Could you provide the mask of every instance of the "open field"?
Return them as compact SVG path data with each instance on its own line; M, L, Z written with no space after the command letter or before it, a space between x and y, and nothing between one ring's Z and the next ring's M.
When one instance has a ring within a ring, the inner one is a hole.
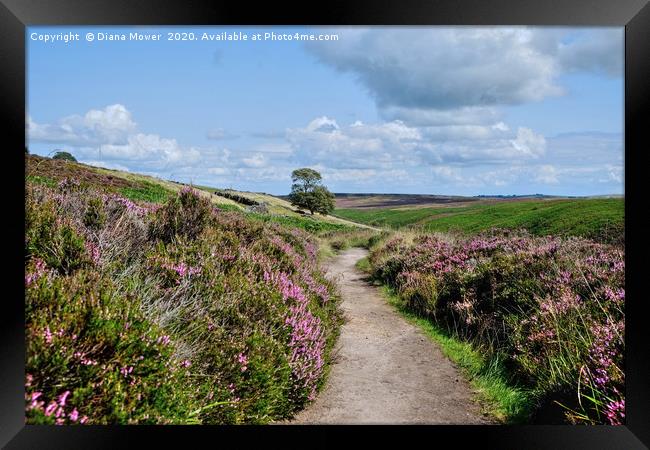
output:
M425 206L442 206L452 204L458 205L462 204L471 203L480 200L475 197L449 196L429 195L404 194L336 194L336 208L344 209L349 208L378 208L397 207L404 206L408 207Z
M428 208L410 208L336 209L334 214L349 220L370 225L390 228L415 227L430 231L453 231L471 234L494 228L511 229L525 229L536 235L571 235L587 237L600 240L621 240L624 226L624 200L620 198L595 198L593 199L555 199L543 200L479 201L471 205Z

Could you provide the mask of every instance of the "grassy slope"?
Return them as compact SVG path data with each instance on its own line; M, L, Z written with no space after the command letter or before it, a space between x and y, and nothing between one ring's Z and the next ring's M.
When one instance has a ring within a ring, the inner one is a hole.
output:
M89 185L99 187L105 190L118 193L132 200L145 201L157 203L163 202L172 194L181 190L184 185L145 175L90 166L84 164L46 158L28 154L26 158L27 174L26 181L44 184L52 187L65 178L72 177L84 182ZM213 204L230 209L244 209L232 200L216 196L210 196ZM201 193L207 197L209 193Z
M62 179L69 176L82 179L89 184L112 190L132 200L162 203L172 194L179 191L186 185L145 175L90 166L84 164L53 160L30 155L26 159L28 167L28 181L46 184L53 187ZM290 203L277 197L262 193L232 191L242 196L260 202L268 203L270 215L264 219L272 218L277 222L300 227L313 231L327 230L344 227L365 228L372 228L366 225L353 222L339 217L318 215L312 216L307 216L297 213ZM193 186L199 190L200 194L210 198L211 202L225 209L243 211L246 207L233 200L213 194L218 189L202 186Z
M323 215L317 214L313 216L299 214L291 204L287 201L278 197L263 193L239 191L231 190L231 192L254 201L268 204L269 212L275 215L280 215L299 218L306 218L333 224L347 226L369 228L368 225L329 215ZM197 188L210 192L214 192L218 189L202 186L195 186Z
M396 228L407 226L418 226L430 231L460 231L466 233L475 233L495 227L502 228L525 228L535 235L574 235L594 237L608 229L621 231L624 221L624 199L575 199L516 201L474 205L463 207L450 207L407 209L375 209L369 210L347 209L336 209L335 214L350 220L368 224Z

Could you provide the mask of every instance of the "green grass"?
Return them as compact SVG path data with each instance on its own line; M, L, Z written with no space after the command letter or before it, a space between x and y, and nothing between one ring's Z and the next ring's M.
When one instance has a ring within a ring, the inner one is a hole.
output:
M58 184L57 183L54 179L48 177L35 175L27 175L26 178L26 182L29 182L39 184L43 184L49 187L54 187Z
M223 203L225 204L217 204L217 207L221 210L235 212L241 213L242 212L241 208L235 205L231 204L227 204Z
M123 196L132 200L149 202L154 203L164 203L170 196L173 192L158 184L145 181L141 181L141 187L125 187L120 189L119 191Z
M624 199L579 199L512 201L457 207L423 208L411 209L336 209L335 215L350 220L370 225L381 226L395 229L410 226L418 227L428 231L451 231L472 234L493 228L516 229L524 228L535 235L570 235L587 237L606 241L619 239L623 232L624 222Z
M371 273L372 269L368 257L364 257L355 263L355 267L363 272L367 273Z
M311 233L315 233L315 234L332 231L342 231L356 228L345 225L322 221L308 217L276 215L272 214L248 213L247 216L253 219L265 222L274 222L289 227L300 228Z
M408 309L400 297L389 286L382 286L381 291L388 303L392 306L407 320L418 327L431 339L439 345L444 355L457 365L465 376L469 379L471 386L477 391L480 403L487 414L499 422L504 423L525 423L534 407L534 394L511 383L503 367L498 359L487 360L480 352L469 344L453 337L442 328L425 318L419 316ZM364 258L356 264L362 270L369 263Z

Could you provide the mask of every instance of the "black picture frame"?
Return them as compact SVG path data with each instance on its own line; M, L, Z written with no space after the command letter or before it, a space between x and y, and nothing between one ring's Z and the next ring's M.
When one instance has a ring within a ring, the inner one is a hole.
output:
M180 0L0 0L0 113L6 130L2 138L4 166L3 182L7 224L2 241L7 263L4 272L0 350L0 444L9 448L123 448L143 439L152 446L154 439L177 446L196 439L206 440L211 446L224 445L224 437L233 438L241 445L259 439L281 443L290 448L296 446L334 446L349 442L352 434L363 434L364 446L395 440L418 439L428 446L449 439L456 445L473 441L482 448L547 448L634 449L650 447L650 353L644 343L643 284L644 257L648 252L647 235L648 223L643 192L645 140L650 108L650 7L647 0L491 0L393 0L331 0L327 2L298 4L269 2L258 3L198 0L187 2ZM273 25L548 25L577 26L625 26L625 198L626 285L626 426L386 426L216 427L173 427L26 426L24 416L24 302L23 265L17 262L23 253L24 159L18 151L24 143L25 95L25 27L36 25Z

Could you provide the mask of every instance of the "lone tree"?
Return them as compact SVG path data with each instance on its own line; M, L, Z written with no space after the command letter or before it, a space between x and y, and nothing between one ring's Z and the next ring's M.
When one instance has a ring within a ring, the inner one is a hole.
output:
M320 213L324 215L330 213L334 208L334 195L324 186L321 183L322 178L319 172L309 168L303 168L292 171L292 187L289 199L292 205L302 209L309 210L312 215L316 212Z
M73 155L68 152L62 151L57 151L53 157L51 158L56 159L77 162L76 158Z

